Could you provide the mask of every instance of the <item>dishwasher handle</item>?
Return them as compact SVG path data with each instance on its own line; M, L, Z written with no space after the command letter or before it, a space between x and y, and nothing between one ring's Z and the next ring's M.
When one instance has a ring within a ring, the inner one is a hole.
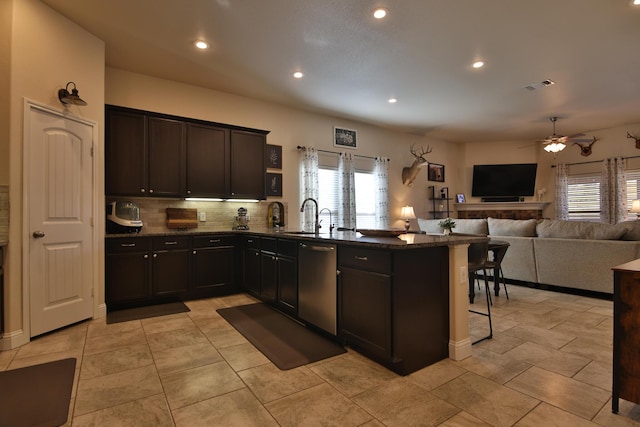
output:
M304 249L312 250L313 251L326 252L330 252L335 250L335 246L327 246L313 245L309 245L302 243L300 243L300 247Z

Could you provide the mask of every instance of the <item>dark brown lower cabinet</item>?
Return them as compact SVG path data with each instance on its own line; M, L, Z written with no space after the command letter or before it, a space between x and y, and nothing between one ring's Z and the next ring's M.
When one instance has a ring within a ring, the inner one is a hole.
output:
M240 246L242 253L242 261L240 264L240 272L242 279L242 288L253 295L259 297L261 290L261 265L260 242L260 237L249 235L243 235L240 239Z
M339 336L346 345L400 374L405 375L448 357L449 323L448 247L438 247L404 250L372 249L360 246L338 245Z
M392 353L391 332L391 276L384 274L374 273L347 267L340 267L339 279L341 286L340 296L343 307L349 307L342 312L341 331L351 346L379 359L389 359Z
M204 235L206 236L193 236L192 265L192 280L193 286L191 294L196 297L204 297L217 296L231 293L236 291L234 276L235 241L233 236Z
M109 310L139 306L172 301L217 296L236 292L235 275L235 235L190 235L145 237L134 235L130 237L105 238L106 253L105 262L105 288L106 300Z
M150 266L151 260L151 238L132 237L130 238L120 238L106 239L105 276L105 299L109 309L143 304L149 300L151 296Z
M153 297L184 296L189 289L190 271L190 237L186 236L177 236L175 237L153 237L153 244L152 267L153 293Z

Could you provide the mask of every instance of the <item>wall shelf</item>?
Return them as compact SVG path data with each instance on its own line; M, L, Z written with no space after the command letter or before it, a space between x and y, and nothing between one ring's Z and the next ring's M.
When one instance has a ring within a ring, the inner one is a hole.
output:
M451 198L449 198L448 187L443 187L440 191L440 197L436 197L435 186L428 186L428 198L431 202L432 209L427 212L432 215L434 219L445 218L449 217L451 212L450 205Z

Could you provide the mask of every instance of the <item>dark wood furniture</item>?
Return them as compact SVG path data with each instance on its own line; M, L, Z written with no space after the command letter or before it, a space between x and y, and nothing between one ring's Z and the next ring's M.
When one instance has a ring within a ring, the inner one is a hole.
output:
M614 324L613 369L612 412L617 413L619 409L619 399L626 400L640 405L640 354L638 350L640 346L640 260L635 260L613 268L614 276Z
M196 235L146 236L115 237L105 239L105 298L109 310L154 304L165 302L223 295L239 291L235 282L235 235L197 234Z
M297 250L297 241L289 239L261 237L261 287L260 298L275 304L278 308L287 313L297 317L298 283Z
M486 202L484 203L457 203L453 205L457 213L457 217L461 219L478 219L490 217L500 219L542 219L544 209L550 202Z
M338 248L338 319L340 338L352 348L400 374L405 375L448 357L449 325L448 248L444 246L406 250L377 249L341 244Z
M267 131L259 130L128 108L107 105L105 110L106 122L105 149L105 187L107 196L143 196L179 198L184 197L204 197L266 199L265 180L265 155Z

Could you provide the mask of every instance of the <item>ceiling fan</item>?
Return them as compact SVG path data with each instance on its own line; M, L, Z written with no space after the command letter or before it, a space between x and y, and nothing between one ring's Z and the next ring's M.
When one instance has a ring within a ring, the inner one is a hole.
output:
M585 135L583 134L577 134L569 136L560 136L556 134L555 125L558 118L554 116L555 117L550 117L550 120L553 124L553 134L547 137L543 140L537 141L543 143L543 148L548 152L556 153L563 150L566 146L567 143L575 143L579 145L582 143L588 143L595 142L595 138L592 139L588 138L578 138Z

